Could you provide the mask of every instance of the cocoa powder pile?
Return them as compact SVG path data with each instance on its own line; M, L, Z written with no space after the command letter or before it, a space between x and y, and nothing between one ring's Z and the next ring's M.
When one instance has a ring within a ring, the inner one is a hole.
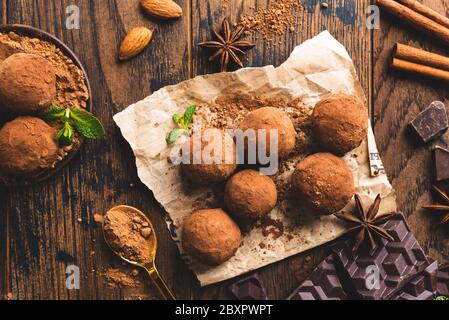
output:
M143 263L149 260L154 250L154 239L152 230L149 224L144 219L134 212L115 209L112 209L104 218L104 233L107 241L115 252L116 252L123 258L136 262Z
M35 54L44 58L52 64L55 70L57 79L56 86L57 91L56 98L52 101L52 105L56 105L65 108L81 108L86 109L89 95L82 70L75 65L72 60L67 57L61 50L54 45L46 41L17 34L13 32L5 34L0 32L0 63L13 54L20 53Z
M246 35L252 35L256 33L260 34L263 39L268 42L273 42L276 36L282 35L288 32L294 32L297 30L299 23L297 19L298 15L298 12L301 8L298 0L278 0L266 9L258 9L253 14L245 15L241 18L239 24L246 28Z

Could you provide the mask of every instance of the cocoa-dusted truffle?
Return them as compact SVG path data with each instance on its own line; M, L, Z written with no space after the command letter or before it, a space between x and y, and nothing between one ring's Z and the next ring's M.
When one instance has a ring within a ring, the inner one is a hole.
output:
M183 152L188 152L188 163L183 162L183 171L190 180L195 183L210 183L223 182L227 180L237 168L235 145L234 141L231 136L224 131L219 129L206 129L200 134L194 134L184 146Z
M237 225L223 209L207 209L194 212L191 216L187 218L184 224L182 238L182 244L184 249L190 254L205 264L212 265L218 265L230 259L235 254L241 243L241 231Z
M0 130L0 172L9 175L21 175L31 173L51 167L57 161L59 149L58 144L55 139L56 130L42 120L38 118L27 116L19 117L3 126Z
M367 135L368 123L368 112L363 103L355 96L344 94L334 94L318 103L315 107L312 117L313 121L313 130L316 138L321 146L332 152L339 154L344 154L354 149L360 145Z
M290 154L294 150L296 141L296 132L293 123L287 114L281 110L271 107L262 107L248 114L242 122L240 123L239 128L244 132L249 129L255 130L255 139L248 139L248 143L251 144L257 143L258 146L262 142L266 147L267 154L269 154L270 148L271 130L276 129L278 130L278 154L279 158L284 158ZM262 129L265 129L267 133L266 141L258 141L257 136L258 130Z
M17 53L7 58L0 66L0 101L2 106L13 112L21 114L27 114L47 110L56 95L56 76L54 68L50 62L38 55L21 53Z
M353 196L355 192L355 189L352 172L343 159L329 153L318 153L313 155L309 156L299 163L292 177L292 187L293 195L298 198L299 202L314 210L319 215L329 215L337 212L344 208Z
M227 182L225 192L225 203L231 214L240 219L255 219L260 218L266 215L276 206L277 200L277 189L272 179L254 170L245 170L236 174Z

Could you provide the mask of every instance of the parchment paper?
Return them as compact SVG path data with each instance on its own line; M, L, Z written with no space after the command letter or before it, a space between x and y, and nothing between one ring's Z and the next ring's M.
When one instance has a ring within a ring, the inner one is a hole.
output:
M155 197L168 213L168 226L186 262L195 273L203 286L229 279L323 244L335 239L344 234L345 226L333 216L315 218L307 210L295 207L286 200L280 202L270 215L273 219L281 221L284 229L283 235L276 239L271 234L267 237L263 235L261 226L257 226L243 235L243 243L234 257L224 264L214 267L205 266L189 257L184 253L179 241L184 220L196 207L196 203L210 197L211 190L207 188L186 190L179 166L175 166L167 160L171 152L178 152L182 140L172 147L166 145L166 137L173 128L172 115L176 113L183 113L186 107L192 104L212 103L218 96L240 90L254 95L280 97L291 99L299 97L307 104L314 106L317 102L331 93L342 92L356 95L365 100L351 59L344 47L326 31L295 48L288 60L279 67L247 68L234 72L200 76L173 86L165 87L113 117L134 152L139 176L143 183L153 192ZM357 192L368 205L372 203L376 195L380 193L383 198L380 212L384 213L396 210L394 191L385 174L381 174L375 177L371 176L367 139L360 147L343 157L352 169ZM377 153L375 139L369 139L371 152ZM352 210L355 204L351 203L343 210ZM292 172L283 173L288 180ZM370 126L370 136L374 137Z

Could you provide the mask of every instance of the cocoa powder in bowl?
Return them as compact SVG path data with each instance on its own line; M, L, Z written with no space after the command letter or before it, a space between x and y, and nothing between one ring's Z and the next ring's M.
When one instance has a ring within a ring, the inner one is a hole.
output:
M132 262L143 263L147 262L153 258L155 254L156 245L155 241L154 232L151 226L141 215L131 209L121 208L114 208L108 212L104 218L104 223L103 227L104 231L104 235L107 242L116 253L123 258Z

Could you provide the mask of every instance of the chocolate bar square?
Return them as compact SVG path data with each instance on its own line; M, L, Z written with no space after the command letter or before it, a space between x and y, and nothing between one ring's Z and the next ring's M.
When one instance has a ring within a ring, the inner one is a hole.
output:
M373 300L388 299L396 293L414 276L428 267L430 263L423 250L410 230L403 215L399 213L392 218L384 223L382 227L389 231L396 241L389 242L382 239L382 244L373 250L360 248L356 253L352 253L352 239L336 244L333 248L335 261L337 265L342 267L346 277L350 279L350 284L355 292L357 299L364 299Z
M229 287L229 290L234 297L238 300L268 300L268 296L265 288L263 284L257 274L254 274L237 282L233 284Z
M334 263L334 259L332 255L330 255L322 262L318 266L312 273L307 280L302 283L286 300L346 300L347 296L341 284L341 282Z

